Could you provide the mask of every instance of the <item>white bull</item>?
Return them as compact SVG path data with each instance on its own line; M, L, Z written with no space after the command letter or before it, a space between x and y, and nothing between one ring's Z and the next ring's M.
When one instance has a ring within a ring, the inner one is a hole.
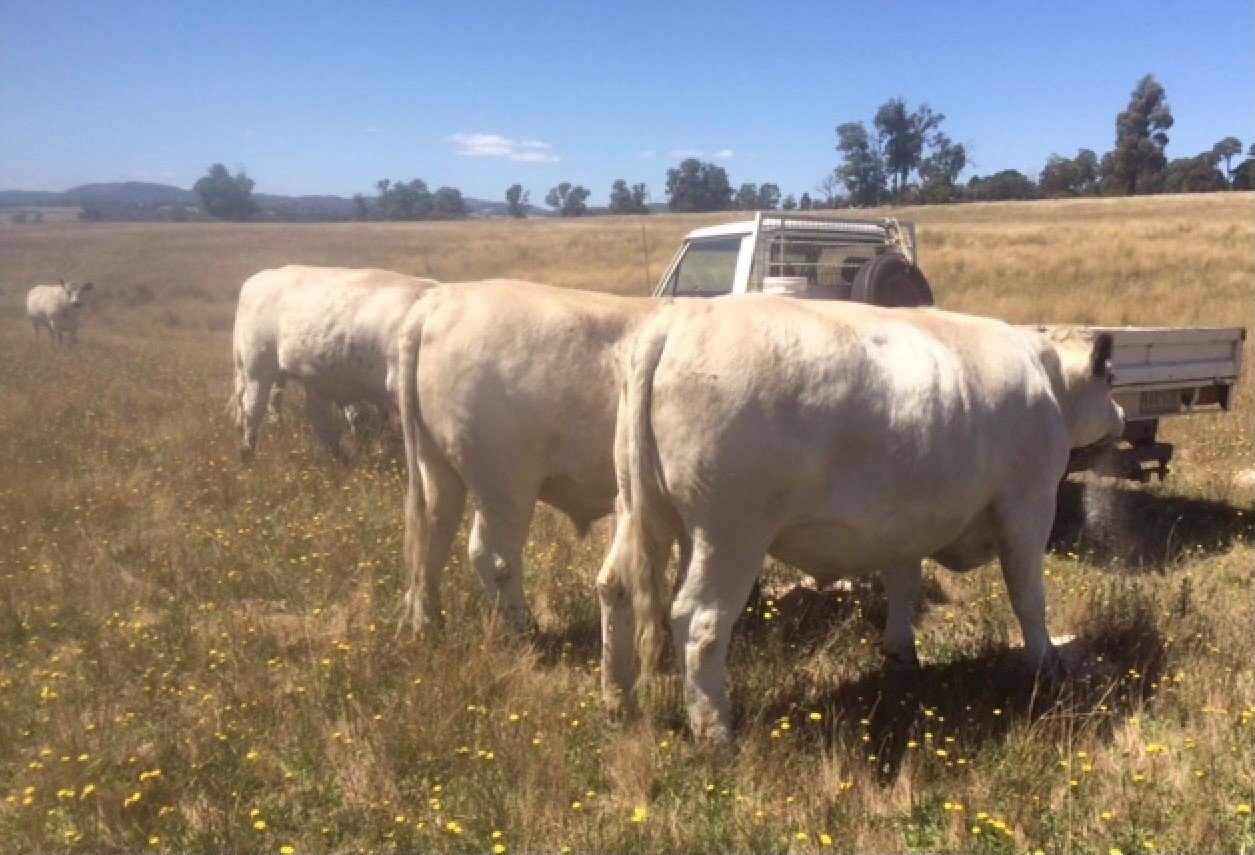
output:
M69 345L77 342L77 332L86 296L95 286L90 282L76 284L60 278L58 285L41 285L33 287L28 293L26 301L27 314L37 336L41 328L48 330L52 338L59 344L68 339Z
M631 705L637 665L632 642L648 668L654 663L668 616L682 670L689 721L698 738L729 739L724 666L732 628L768 553L823 581L880 570L889 600L883 649L899 663L917 667L911 613L925 556L955 570L970 570L997 556L1032 666L1054 667L1056 659L1044 618L1043 557L1070 448L1116 439L1123 431L1122 413L1109 396L1110 336L1022 331L993 320L925 309L884 309L859 304L751 297L673 304L645 323L625 350L624 387L614 454L621 493L614 541L598 578L603 627L603 680L608 706ZM681 545L680 583L670 606L662 571L676 539Z
M247 460L253 457L272 388L292 377L305 386L307 411L319 439L338 457L343 420L340 406L364 401L386 408L395 407L396 333L415 300L436 282L381 269L349 269L291 265L258 273L245 282L240 293L233 333L234 395L237 423L243 430L242 456Z
M655 302L505 280L433 288L411 310L401 334L400 402L409 474L406 504L406 556L412 574L404 608L415 633L440 622L439 586L469 491L476 503L468 550L493 605L500 608L510 631L523 632L529 620L522 589L522 552L536 501L542 501L565 513L580 532L613 510L616 487L612 453L617 400L616 349L625 335L655 306Z

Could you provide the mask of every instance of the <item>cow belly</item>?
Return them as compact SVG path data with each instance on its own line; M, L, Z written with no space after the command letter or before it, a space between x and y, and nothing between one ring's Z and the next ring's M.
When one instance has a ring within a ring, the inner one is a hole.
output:
M326 397L345 402L386 397L387 367L382 359L368 348L342 348L335 352L311 351L295 348L281 348L279 356L280 369L285 375L295 378Z
M613 480L598 479L588 480L568 475L547 478L542 485L538 498L566 515L581 534L587 531L592 522L612 512L615 492Z
M809 524L783 531L772 544L769 551L771 555L796 567L822 582L866 574L882 568L918 559L928 552L923 545L909 540L871 537L842 525L826 524Z
M987 508L949 543L941 548L929 553L929 557L953 571L964 571L971 570L989 563L997 555L997 529L991 513Z
M859 575L932 556L955 569L968 569L988 560L985 513L977 514L975 522L970 515L946 517L933 515L917 517L891 511L877 520L861 520L857 523L837 520L815 521L787 528L779 534L770 549L772 555L795 566L823 582L855 575Z

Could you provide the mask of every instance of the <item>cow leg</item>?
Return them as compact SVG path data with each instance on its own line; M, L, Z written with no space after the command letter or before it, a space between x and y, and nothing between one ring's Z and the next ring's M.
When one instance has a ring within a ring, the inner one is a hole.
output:
M522 578L523 573L522 552L534 505L530 500L525 507L509 508L490 507L485 503L476 511L469 539L469 557L480 577L491 604L502 611L507 629L516 636L522 636L528 629L530 618L523 593Z
M694 543L692 533L684 532L678 536L678 556L675 585L671 595L673 602L684 584L692 565L694 552ZM683 649L677 644L673 625L673 658L670 669L682 679L685 672L685 658L683 654ZM758 584L757 577L754 583L755 588Z
M243 441L241 453L242 460L246 463L251 462L255 454L258 436L265 413L273 378L267 375L262 375L257 377L248 377L243 383L242 403L243 423Z
M245 383L241 368L237 364L234 375L232 396L227 407L233 418L237 430L242 429L244 420L242 403Z
M280 417L286 382L286 378L280 377L275 383L271 395L269 396L268 415L273 419Z
M1045 618L1045 599L1043 573L1044 555L1055 510L1055 495L1050 494L1017 496L1000 500L995 505L995 517L999 530L999 555L1002 572L1012 606L1021 627L1029 667L1034 670L1054 671L1058 665L1058 655L1050 638Z
M343 424L341 410L333 400L312 391L306 387L306 412L313 426L315 434L319 440L333 456L340 460L343 456L339 443Z
M632 715L635 711L633 690L637 677L637 668L635 644L636 624L631 592L627 580L632 554L630 515L621 506L616 515L614 536L608 553L599 572L596 582L601 614L602 659L602 686L604 703L611 716Z
M414 634L442 626L443 622L440 599L440 585L464 511L466 488L460 476L442 459L422 459L418 472L412 472L406 496L406 554L410 569L410 584L403 601L404 618L408 615Z
M696 739L725 743L730 740L731 728L726 686L726 660L733 625L743 609L766 554L766 549L712 544L699 534L694 540L691 565L672 605L671 616L677 655L683 659L685 703L691 727Z
M694 551L692 534L685 532L678 537L678 554L677 575L675 587L676 593L682 586L686 578L691 565Z
M921 562L915 561L893 567L881 572L887 598L887 614L882 649L891 665L910 670L918 669L920 665L916 651L912 620L914 605L921 585Z
M361 405L355 404L348 404L341 408L343 420L348 429L349 434L354 437L359 436L362 431L363 413Z

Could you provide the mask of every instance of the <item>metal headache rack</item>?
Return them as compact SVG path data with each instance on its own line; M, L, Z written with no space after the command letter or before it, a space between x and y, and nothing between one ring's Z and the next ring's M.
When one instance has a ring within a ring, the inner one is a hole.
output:
M873 258L892 248L897 248L910 262L915 263L915 230L913 224L903 225L892 219L832 219L816 215L766 215L759 213L754 221L757 237L747 290L763 291L764 280L805 279L805 290L810 296L841 299L847 299L859 269Z

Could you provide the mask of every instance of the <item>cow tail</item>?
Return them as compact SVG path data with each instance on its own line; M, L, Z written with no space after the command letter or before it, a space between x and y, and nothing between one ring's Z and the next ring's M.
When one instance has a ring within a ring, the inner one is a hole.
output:
M675 534L675 516L666 487L651 417L654 376L667 342L667 327L660 323L648 323L631 343L629 372L625 405L628 478L624 505L629 516L630 558L628 573L636 626L636 648L644 673L656 672L667 632L669 603L665 572Z
M408 479L405 501L405 523L404 554L410 577L410 587L405 597L406 617L414 617L425 563L422 559L422 547L426 539L425 525L426 511L420 459L420 446L424 429L417 389L418 365L425 312L423 308L425 301L420 298L410 309L398 333L398 370L396 391L403 432Z

